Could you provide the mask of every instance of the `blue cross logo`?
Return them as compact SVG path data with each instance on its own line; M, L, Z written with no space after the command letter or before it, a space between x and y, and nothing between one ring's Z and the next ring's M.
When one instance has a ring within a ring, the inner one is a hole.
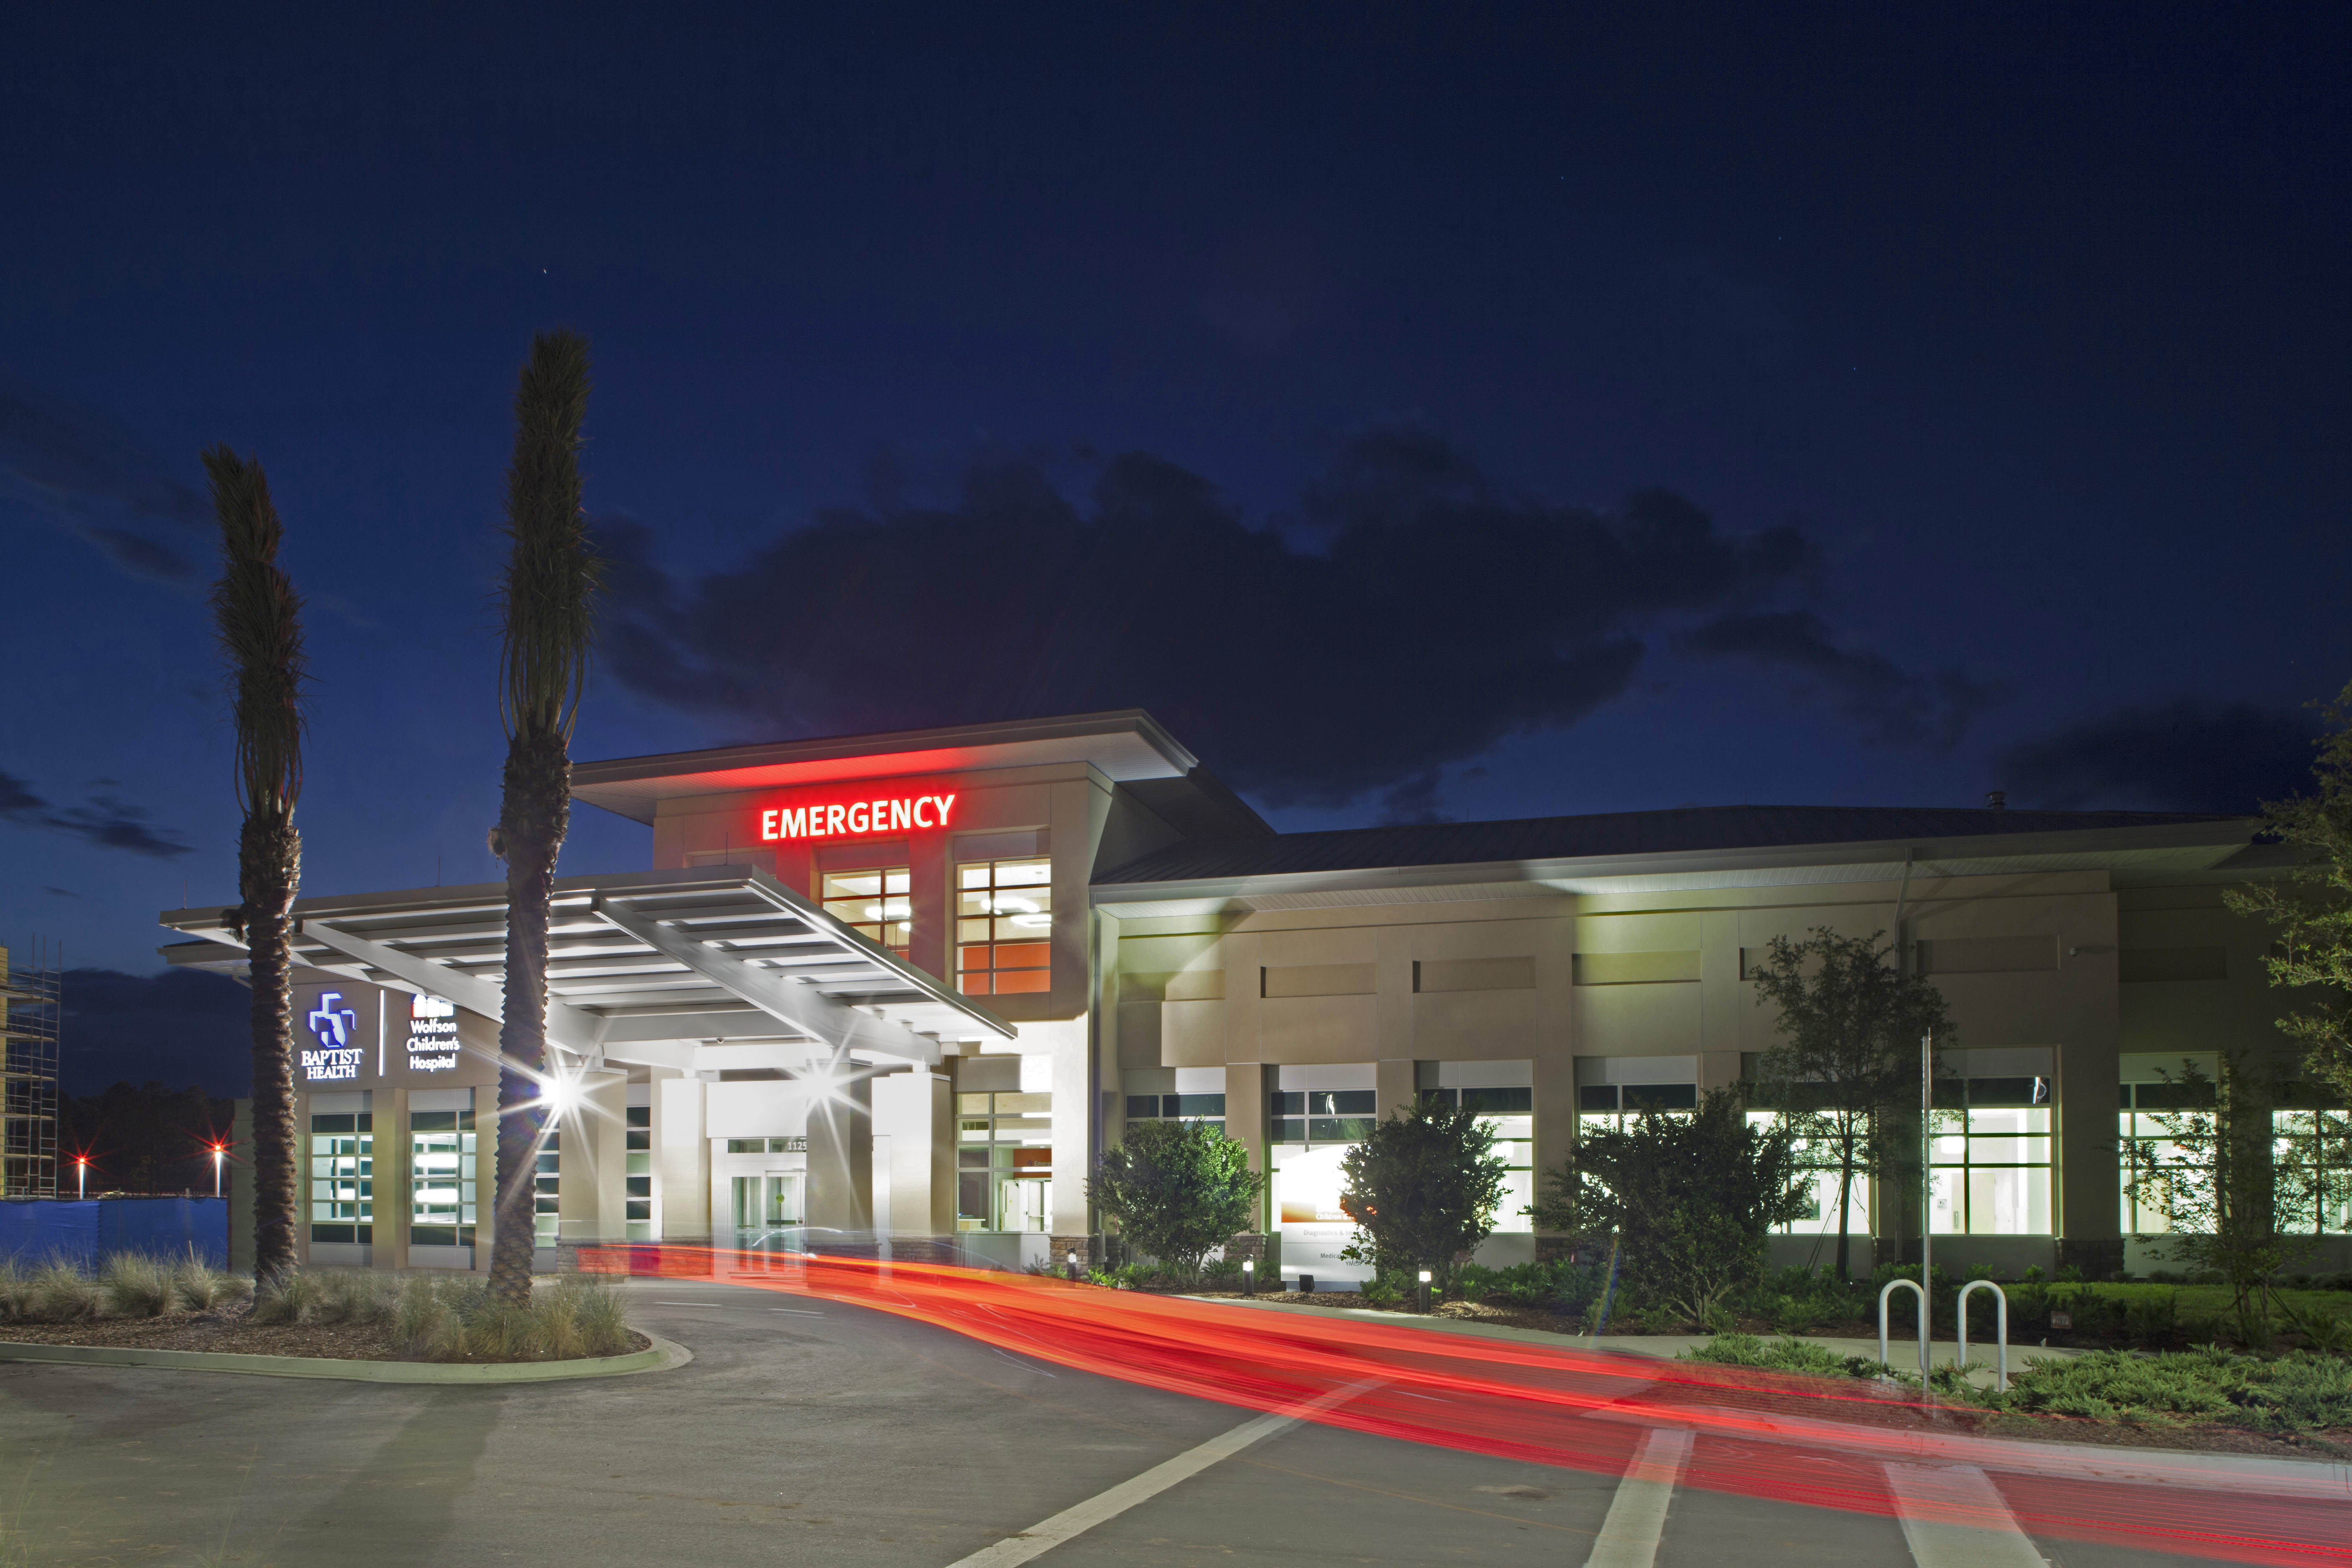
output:
M341 1048L349 1045L356 1022L355 1011L350 1008L338 1008L333 1005L341 1000L341 993L329 992L320 994L316 1009L305 1018L306 1024L324 1048Z

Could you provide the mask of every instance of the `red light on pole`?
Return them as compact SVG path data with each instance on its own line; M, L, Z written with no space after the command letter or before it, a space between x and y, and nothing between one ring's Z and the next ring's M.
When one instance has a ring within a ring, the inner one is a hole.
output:
M77 1194L78 1201L86 1199L86 1180L89 1162L86 1155L78 1155L76 1160L78 1190Z
M223 1172L226 1145L216 1142L210 1146L215 1174L215 1198L222 1196Z

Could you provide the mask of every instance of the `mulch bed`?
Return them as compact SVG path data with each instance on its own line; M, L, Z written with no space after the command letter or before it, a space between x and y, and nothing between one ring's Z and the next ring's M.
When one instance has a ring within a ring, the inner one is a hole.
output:
M0 1342L373 1361L412 1361L389 1324L315 1323L257 1324L247 1321L244 1302L233 1308L207 1312L176 1312L148 1319L98 1319L71 1323L0 1322ZM650 1348L651 1342L644 1334L630 1331L632 1352Z

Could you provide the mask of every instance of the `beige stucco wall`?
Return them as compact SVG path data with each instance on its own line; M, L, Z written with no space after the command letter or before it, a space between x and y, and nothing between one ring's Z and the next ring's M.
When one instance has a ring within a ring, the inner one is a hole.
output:
M1563 894L1199 917L1129 918L1118 923L1116 991L1108 991L1119 1068L1228 1067L1228 1130L1263 1152L1264 1068L1284 1064L1533 1058L1540 1164L1558 1164L1572 1132L1576 1057L1697 1056L1703 1088L1736 1080L1743 1055L1769 1048L1777 1033L1743 970L1776 934L1797 938L1820 926L1851 936L1893 932L1898 886L1890 881L1645 894ZM2116 1086L2118 1051L2268 1045L2278 1004L2260 973L2261 932L2225 914L2216 888L2114 890L2105 870L1956 877L1916 873L1902 895L1908 961L1924 962L1949 1004L1959 1047L2050 1047L2057 1052L2059 1120L2057 1222L2071 1237L2113 1237L2116 1230ZM2125 984L2118 977L2121 949L2227 946L2227 979ZM1533 984L1416 992L1414 964L1454 963L1446 975L1481 973L1462 961L1531 959ZM1411 1083L1389 1069L1377 1081Z

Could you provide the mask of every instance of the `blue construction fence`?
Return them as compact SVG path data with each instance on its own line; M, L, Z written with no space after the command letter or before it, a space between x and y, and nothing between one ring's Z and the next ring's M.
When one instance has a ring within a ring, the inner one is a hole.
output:
M28 1267L60 1258L92 1268L112 1253L131 1252L177 1258L193 1253L217 1268L228 1266L228 1202L223 1197L127 1197L82 1200L0 1200L0 1260Z

